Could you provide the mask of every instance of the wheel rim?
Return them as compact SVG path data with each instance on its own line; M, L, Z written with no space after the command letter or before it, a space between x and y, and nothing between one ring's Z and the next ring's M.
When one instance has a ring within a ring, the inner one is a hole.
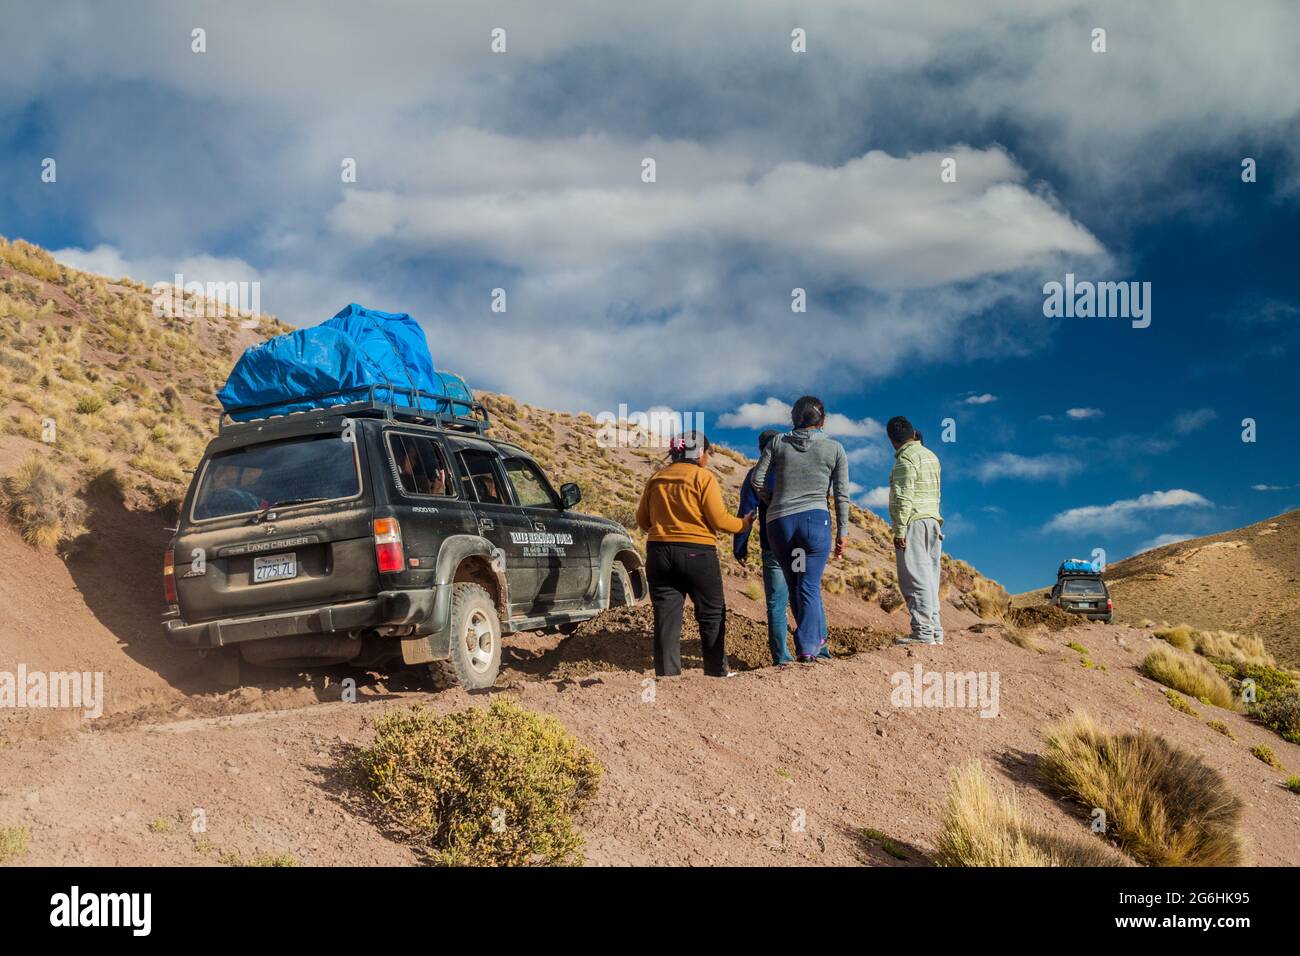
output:
M467 620L463 639L469 665L477 673L485 673L491 666L495 650L495 637L489 618L484 611L476 609L471 612Z

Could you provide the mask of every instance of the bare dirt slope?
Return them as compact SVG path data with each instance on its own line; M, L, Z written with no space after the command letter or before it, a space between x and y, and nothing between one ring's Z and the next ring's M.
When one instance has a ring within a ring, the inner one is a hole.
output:
M1116 615L1120 621L1135 623L1146 619L1255 634L1263 638L1276 657L1293 666L1300 666L1300 522L1300 511L1293 511L1239 529L1177 543L1148 551L1110 566L1104 576L1115 595Z
M1250 756L1249 746L1267 742L1290 769L1300 768L1300 750L1235 714L1206 708L1200 719L1171 710L1160 688L1134 671L1152 640L1139 629L1091 625L1039 636L1044 654L1014 647L990 627L953 632L944 648L881 648L827 665L756 669L724 683L695 672L658 684L647 702L648 634L630 629L609 639L622 643L573 677L556 677L560 656L531 678L518 677L496 692L514 695L527 707L555 715L595 750L607 770L598 795L580 818L593 864L823 864L924 865L938 835L947 773L954 764L981 757L1001 781L1016 786L1029 823L1059 833L1086 835L1087 814L1042 792L1033 771L1045 727L1079 706L1115 729L1151 728L1195 752L1225 775L1246 803L1244 830L1251 862L1265 865L1300 864L1300 801L1281 787L1283 775ZM441 711L488 702L460 691L432 694L414 691L291 710L157 723L11 742L0 762L0 825L25 825L32 832L26 863L200 865L285 855L304 865L415 864L417 854L374 828L335 769L346 747L368 740L370 720L390 708L417 702ZM919 665L928 670L984 670L1000 674L999 717L985 719L968 709L907 709L890 706L890 675ZM868 827L885 832L902 846L908 859L896 860L861 832ZM1081 643L1105 670L1083 668L1070 640ZM1230 740L1205 725L1210 716L1223 719L1238 739ZM206 833L190 832L196 810L206 819Z

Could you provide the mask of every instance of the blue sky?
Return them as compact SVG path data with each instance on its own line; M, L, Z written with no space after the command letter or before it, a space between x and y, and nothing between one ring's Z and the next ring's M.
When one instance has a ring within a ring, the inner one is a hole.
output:
M890 463L879 425L899 412L913 418L944 462L948 549L1019 591L1049 580L1058 559L1104 548L1112 561L1156 541L1236 527L1300 505L1300 438L1291 361L1300 337L1300 270L1293 264L1300 217L1300 93L1293 79L1300 10L1288 3L885 3L577 4L316 4L308 14L244 4L11 4L0 55L0 233L41 243L69 264L138 280L260 281L262 307L297 325L321 321L350 301L415 314L427 328L436 360L479 385L562 410L670 407L703 414L714 438L751 450L759 428L804 391L822 395L850 452L859 501L876 502ZM1139 329L1123 318L1045 318L1042 289L1065 278L1151 283L1151 326ZM790 311L793 288L807 290L807 313ZM40 182L43 158L57 160L57 182ZM494 288L507 291L507 313L489 311ZM357 182L341 182L342 159L356 159ZM506 29L506 53L488 48L495 27ZM793 28L806 30L807 53L791 51ZM1243 418L1257 421L1257 442L1241 441ZM1256 160L1257 182L1241 182L1244 157ZM956 442L939 442L946 417L956 420ZM656 160L656 182L641 181L644 158ZM205 29L206 53L192 51L193 29ZM955 160L956 182L940 180L943 160ZM1093 52L1093 29L1106 30L1106 52Z

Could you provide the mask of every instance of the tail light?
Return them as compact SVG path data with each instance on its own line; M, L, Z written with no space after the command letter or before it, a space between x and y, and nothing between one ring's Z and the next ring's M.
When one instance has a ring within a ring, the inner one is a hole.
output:
M1113 600L1108 598L1107 601L1107 610L1112 612L1113 608Z
M380 572L395 572L403 570L404 558L399 522L394 518L380 518L373 521L374 536L377 565Z
M168 605L177 603L177 594L174 570L174 552L171 548L165 552L163 566L163 577L165 600Z

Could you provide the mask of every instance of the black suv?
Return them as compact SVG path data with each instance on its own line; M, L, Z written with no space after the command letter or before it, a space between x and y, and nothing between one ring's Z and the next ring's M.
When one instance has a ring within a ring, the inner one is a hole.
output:
M1090 620L1098 620L1110 624L1113 618L1113 604L1106 585L1100 574L1073 574L1060 576L1052 590L1046 595L1047 599L1062 610L1084 616Z
M238 682L238 660L264 665L427 663L439 680L472 689L491 686L500 666L502 633L570 629L610 607L636 603L647 594L643 562L625 529L613 521L574 512L580 489L570 482L556 492L533 457L515 445L485 438L487 414L476 402L474 417L442 417L367 401L221 427L195 472L163 567L168 610L163 625L168 641L218 658L228 682Z

